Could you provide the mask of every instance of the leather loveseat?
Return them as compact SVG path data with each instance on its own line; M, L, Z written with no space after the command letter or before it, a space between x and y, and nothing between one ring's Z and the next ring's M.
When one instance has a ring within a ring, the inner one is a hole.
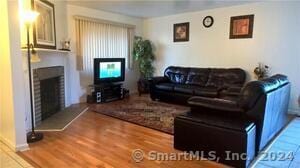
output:
M178 103L185 104L189 98L193 96L216 97L222 97L226 93L227 95L229 90L237 90L239 91L244 84L245 80L245 71L239 68L232 68L228 69L222 68L196 68L182 67L170 66L164 71L164 76L158 77L153 77L150 81L150 95L153 100L172 101Z
M287 123L287 115L290 93L290 84L286 76L282 75L276 75L259 81L251 81L244 86L235 100L231 99L202 97L196 96L189 99L188 103L191 107L191 111L185 114L180 115L175 118L174 127L174 147L181 150L188 150L203 151L207 152L211 150L215 150L220 153L224 153L224 150L234 151L240 153L246 153L250 160L238 160L230 161L221 159L222 162L237 167L247 167L255 155L264 148Z

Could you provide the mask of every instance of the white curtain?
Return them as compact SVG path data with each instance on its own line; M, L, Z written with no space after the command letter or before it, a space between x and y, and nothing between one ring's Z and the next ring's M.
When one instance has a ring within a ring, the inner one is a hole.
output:
M134 32L134 28L110 23L106 22L96 21L91 19L87 19L75 18L76 28L76 37L77 45L76 43L77 51L77 69L83 71L88 74L92 74L93 70L93 58L126 58L126 68L132 68L131 56L133 36Z

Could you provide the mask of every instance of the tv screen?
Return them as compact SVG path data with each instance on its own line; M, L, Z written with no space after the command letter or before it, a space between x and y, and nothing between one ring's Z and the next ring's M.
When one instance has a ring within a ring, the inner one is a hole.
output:
M95 58L94 61L94 84L98 84L110 82L119 82L124 81L125 77L125 59L123 58Z
M100 62L100 73L99 77L100 79L107 78L117 78L121 77L121 62Z

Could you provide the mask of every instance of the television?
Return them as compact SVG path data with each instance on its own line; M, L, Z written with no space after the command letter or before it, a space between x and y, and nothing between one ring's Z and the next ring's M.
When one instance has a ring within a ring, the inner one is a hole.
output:
M122 82L123 81L125 80L125 58L95 58L94 61L94 84L97 85L104 83Z

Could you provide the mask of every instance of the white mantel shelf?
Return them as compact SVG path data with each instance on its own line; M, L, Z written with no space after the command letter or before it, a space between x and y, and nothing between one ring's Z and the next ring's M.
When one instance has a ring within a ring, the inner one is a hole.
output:
M34 49L38 52L45 52L60 53L70 53L71 51L60 50L54 49L46 49L40 48L36 48ZM27 51L27 49L26 48L22 48L22 51Z

